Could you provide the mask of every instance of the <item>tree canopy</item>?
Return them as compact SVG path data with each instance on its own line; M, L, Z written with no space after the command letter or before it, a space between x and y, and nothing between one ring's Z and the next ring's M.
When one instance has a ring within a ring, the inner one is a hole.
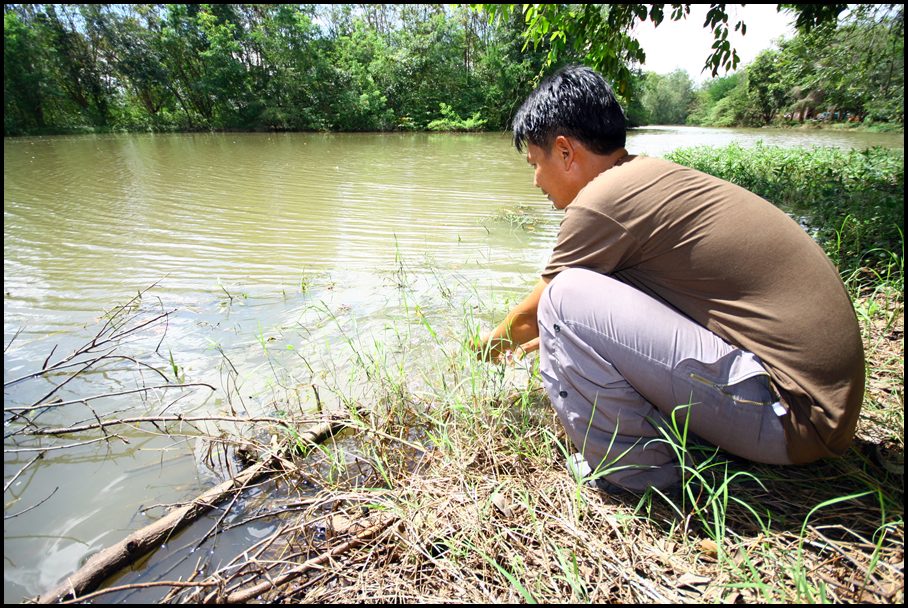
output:
M631 123L700 121L706 124L764 124L786 114L797 120L823 113L902 122L903 110L903 5L855 5L837 28L845 5L777 5L792 13L801 29L795 38L767 51L732 78L718 73L738 66L739 58L727 39L730 28L746 31L746 23L730 23L726 5L711 5L704 27L714 35L713 52L703 60L717 79L696 91L686 74L655 75L644 71L645 52L633 35L633 24L686 18L691 5L508 5L66 4L6 4L4 14L4 130L6 135L101 130L444 130L507 129L514 112L540 77L567 63L586 63L614 82Z
M365 130L424 129L436 120L436 128L506 128L511 115L532 87L532 78L542 70L543 53L523 52L518 18L491 26L486 15L463 6L447 7L441 5L95 4L43 5L7 4L4 15L5 134L92 129L240 129ZM470 120L478 111L482 118Z
M668 17L674 21L688 18L691 4L500 4L495 5L474 5L487 8L492 14L507 17L516 12L522 12L525 23L523 34L526 47L547 48L546 65L554 65L571 61L579 61L596 69L615 82L619 93L628 94L632 79L631 67L645 63L646 53L631 32L636 23L650 21L656 28ZM714 41L710 55L706 57L704 69L709 69L713 76L717 76L720 69L727 71L737 68L740 58L728 39L729 31L729 16L726 4L710 4L703 27L712 32ZM848 6L844 4L779 4L778 10L786 10L796 15L796 24L799 30L807 31L835 22L839 14ZM734 30L746 35L747 27L743 19L734 23Z
M764 50L737 76L733 87L725 86L720 96L715 94L718 81L706 83L699 95L691 116L693 122L710 125L744 124L756 126L785 121L802 122L809 119L842 120L903 123L904 105L904 5L856 5L838 25L829 24L799 32L793 39L781 41L777 48Z

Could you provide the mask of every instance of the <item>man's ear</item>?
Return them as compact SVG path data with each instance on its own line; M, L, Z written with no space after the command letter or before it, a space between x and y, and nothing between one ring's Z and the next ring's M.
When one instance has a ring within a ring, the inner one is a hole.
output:
M570 138L560 135L555 138L553 145L553 153L556 154L556 159L562 163L565 169L568 169L574 161L575 151L574 143Z

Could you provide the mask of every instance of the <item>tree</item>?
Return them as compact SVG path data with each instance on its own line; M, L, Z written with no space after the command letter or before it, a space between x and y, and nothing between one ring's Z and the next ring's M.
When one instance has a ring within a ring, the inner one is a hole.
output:
M902 122L904 102L904 5L856 5L838 28L828 26L800 33L791 40L784 41L779 45L782 79L791 100L790 110L802 120L818 111L826 110L828 118L849 115L859 120L870 114L873 118Z
M735 124L765 125L784 111L792 118L802 121L819 115L829 120L837 119L903 121L904 95L904 30L902 5L855 5L840 23L826 23L799 31L791 40L779 40L778 50L765 50L744 71L734 87L720 91L709 85L699 92L697 106L690 119L693 123L720 126Z
M740 83L712 107L705 124L710 126L719 127L751 126L750 118L752 115L749 111L749 102L747 94L747 80L746 75L740 79Z
M719 76L706 81L701 86L696 92L692 107L687 119L687 124L702 125L711 125L709 117L713 109L719 101L727 96L739 83L743 76L743 72L736 72L727 76Z
M526 46L548 47L546 67L556 66L578 58L614 81L618 94L627 94L631 83L631 65L645 63L645 53L632 34L633 27L639 22L650 21L657 27L666 17L666 6L670 9L669 17L675 21L688 17L690 5L678 4L533 4L509 5L473 5L477 7L488 7L492 14L506 16L516 11L523 12L525 22L524 37ZM725 4L711 4L704 25L713 33L714 41L711 54L705 59L705 65L715 77L721 68L727 71L735 69L739 62L739 57L728 41L729 17ZM834 23L838 15L848 6L843 4L786 4L777 6L779 10L786 10L795 13L798 27L807 30L825 23ZM734 24L734 30L746 35L746 25L742 20Z
M50 79L44 60L44 51L36 29L28 26L16 12L6 12L4 16L4 113L5 133L15 133L33 130L43 130L47 123L47 84Z
M116 115L111 120L112 126L128 128L150 128L160 121L160 114L173 106L175 98L170 88L170 76L163 64L161 52L157 43L158 15L151 5L127 5L112 9L107 5L83 5L81 8L86 30L97 42L102 61L109 67L115 84L110 101Z
M684 124L694 102L693 83L686 71L679 69L667 75L661 75L650 72L645 74L642 102L649 124Z
M316 22L319 17L313 7L286 4L266 5L242 5L243 17L242 27L248 33L240 39L244 64L250 90L250 119L254 119L253 128L308 130L329 129L328 116L335 88L341 79L329 60L320 29ZM330 5L341 9L349 5ZM328 20L329 26L335 22Z
M531 90L534 76L540 72L545 59L544 52L531 49L524 50L522 37L523 23L521 15L515 12L506 20L498 21L494 28L485 14L482 21L487 24L478 42L479 57L473 62L473 74L482 99L480 109L482 114L488 121L487 125L491 128L503 130L509 128L511 119Z
M902 121L904 102L904 5L858 5L853 11L845 23L830 35L826 44L819 48L816 59L818 82L824 91L828 111L843 117L846 113L861 121L871 111L878 118Z
M542 74L566 62L586 62L614 81L630 124L682 121L691 97L687 79L643 74L640 66L645 57L632 32L635 23L685 18L689 5L461 5L82 4L78 5L6 4L4 27L4 125L6 134L93 129L226 129L361 130L423 129L435 120L469 121L494 129L508 129L512 116ZM711 85L709 94L698 93L692 119L724 124L734 119L761 123L779 109L780 90L768 86L772 74L781 74L788 111L799 100L878 119L903 120L903 8L899 5L857 5L838 32L832 23L845 5L779 5L791 8L805 29L789 44L780 46L777 60L750 66L751 78L742 76L727 88ZM744 31L747 25L728 21L725 5L711 5L704 27L713 33L715 44L707 63L713 71L735 67L737 58L727 39L731 27Z
M789 100L783 81L783 74L780 68L780 52L772 50L764 50L759 53L752 63L748 65L746 69L749 104L759 123L764 125L770 123L777 112L785 107Z
M56 55L62 88L70 99L78 107L83 119L94 126L102 126L109 122L111 90L113 81L109 65L102 61L99 40L89 28L85 28L82 7L73 5L60 5L60 15L55 5L45 5L46 17L51 33L51 43ZM78 31L80 23L89 35L81 35Z

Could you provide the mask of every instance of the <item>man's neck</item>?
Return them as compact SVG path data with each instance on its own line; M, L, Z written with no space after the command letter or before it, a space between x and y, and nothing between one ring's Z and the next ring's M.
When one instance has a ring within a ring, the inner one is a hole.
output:
M591 164L591 168L594 173L593 177L597 176L603 172L612 168L628 155L626 148L621 148L606 155L594 155Z

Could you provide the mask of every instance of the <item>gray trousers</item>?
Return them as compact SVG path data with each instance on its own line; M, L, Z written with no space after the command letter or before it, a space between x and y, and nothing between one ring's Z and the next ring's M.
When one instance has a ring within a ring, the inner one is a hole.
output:
M555 277L543 293L538 308L540 339L540 371L552 404L569 437L588 462L608 483L639 492L649 487L668 488L679 483L678 453L665 438L685 428L697 437L734 454L756 462L789 465L784 431L779 415L785 412L761 362L754 354L735 347L667 305L616 279L586 269L567 269Z

